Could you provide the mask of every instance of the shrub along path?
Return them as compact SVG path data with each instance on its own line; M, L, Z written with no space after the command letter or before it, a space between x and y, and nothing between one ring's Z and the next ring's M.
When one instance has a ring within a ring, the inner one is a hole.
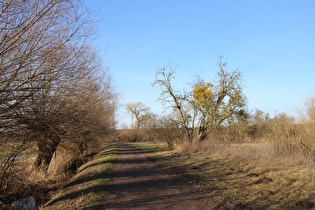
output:
M196 193L196 190L192 184L190 184L177 175L172 174L155 163L149 160L145 153L131 146L123 144L117 144L118 151L116 163L111 174L112 178L107 187L103 201L100 205L92 207L94 209L162 209L213 209L215 205L209 202L205 202L205 199L200 194Z

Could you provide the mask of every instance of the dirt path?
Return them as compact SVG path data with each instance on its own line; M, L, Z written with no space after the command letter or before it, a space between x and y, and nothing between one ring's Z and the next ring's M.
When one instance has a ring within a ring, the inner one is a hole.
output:
M192 191L193 186L186 183L180 178L178 176L169 174L166 170L158 166L153 162L149 160L145 154L139 150L127 145L121 144L117 144L118 149L117 162L113 168L112 177L113 177L108 186L102 209L182 209L214 209L210 204L204 202L200 196L197 197Z

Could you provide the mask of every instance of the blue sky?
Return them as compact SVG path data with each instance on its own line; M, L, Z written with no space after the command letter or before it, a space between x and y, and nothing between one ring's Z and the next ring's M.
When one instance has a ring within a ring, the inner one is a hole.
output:
M175 87L180 90L184 89L189 90L196 74L208 81L212 81L217 71L218 57L222 55L231 70L238 69L243 73L244 85L244 91L248 101L248 107L251 111L256 108L270 113L283 112L294 115L296 109L301 107L305 99L315 94L315 1L311 0L85 0L85 4L97 13L96 18L97 38L94 43L100 51L100 55L104 65L109 67L112 74L117 91L121 93L123 99L122 103L142 101L146 105L151 107L152 111L158 114L162 114L162 105L156 101L160 93L159 88L149 85L155 80L155 71L171 62L176 68L176 74ZM130 122L130 118L122 108L118 120L122 123Z

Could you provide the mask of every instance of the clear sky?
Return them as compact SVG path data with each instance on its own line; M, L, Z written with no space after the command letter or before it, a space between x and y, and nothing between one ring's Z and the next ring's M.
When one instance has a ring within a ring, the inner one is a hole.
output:
M212 82L217 71L218 57L222 55L231 70L238 69L243 73L244 85L244 91L248 101L248 107L251 111L256 108L271 113L283 111L293 116L304 100L315 93L315 0L309 0L84 0L87 6L96 12L97 28L97 38L94 43L100 51L104 65L109 67L112 74L117 91L121 93L123 99L122 103L141 101L146 105L151 107L152 111L158 114L162 113L162 105L156 101L160 93L160 88L149 85L154 81L157 69L171 62L176 67L176 88L189 90L196 74L208 81ZM122 108L118 120L122 122L129 122L130 118Z

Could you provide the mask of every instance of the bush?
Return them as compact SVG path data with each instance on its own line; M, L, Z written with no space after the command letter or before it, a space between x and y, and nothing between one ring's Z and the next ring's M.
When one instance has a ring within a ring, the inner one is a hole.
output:
M304 162L314 161L315 153L315 146L314 142L315 134L315 124L303 122L295 123L295 119L284 114L281 114L276 116L271 122L270 129L268 133L268 139L273 149L274 154L278 156L282 156L295 157L299 159Z

